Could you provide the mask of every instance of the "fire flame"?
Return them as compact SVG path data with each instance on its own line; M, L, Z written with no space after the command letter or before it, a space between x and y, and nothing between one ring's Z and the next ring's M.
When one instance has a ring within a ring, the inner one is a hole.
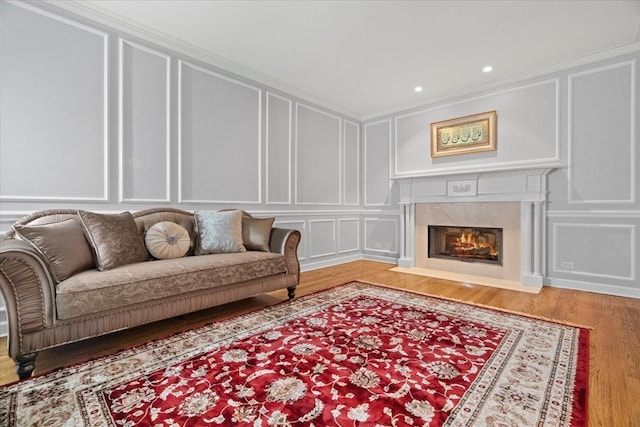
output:
M496 256L497 252L493 243L483 238L479 238L476 234L471 232L465 233L463 232L457 240L456 249L463 251L470 251L479 249L488 248L491 256Z

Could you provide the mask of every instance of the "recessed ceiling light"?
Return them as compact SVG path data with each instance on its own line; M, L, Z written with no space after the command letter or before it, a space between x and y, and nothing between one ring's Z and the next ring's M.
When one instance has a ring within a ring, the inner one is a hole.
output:
M416 91L417 93L422 92L423 88L420 86L416 86L414 89L415 93Z
M492 71L493 69L493 67L489 65L485 66L482 70L483 72L488 73Z

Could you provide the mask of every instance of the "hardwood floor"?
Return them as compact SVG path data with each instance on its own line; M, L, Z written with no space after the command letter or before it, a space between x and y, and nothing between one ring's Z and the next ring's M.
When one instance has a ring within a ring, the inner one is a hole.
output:
M589 426L618 427L640 427L640 406L636 403L640 392L640 300L546 287L537 295L453 282L420 276L388 271L391 265L367 261L359 261L303 273L297 295L304 295L354 280L361 280L469 302L591 327L590 340ZM41 352L37 360L36 374L96 357L206 324L213 320L248 311L285 300L287 291L284 290L246 300L113 334ZM0 339L0 385L17 380L12 360L7 357L5 339Z

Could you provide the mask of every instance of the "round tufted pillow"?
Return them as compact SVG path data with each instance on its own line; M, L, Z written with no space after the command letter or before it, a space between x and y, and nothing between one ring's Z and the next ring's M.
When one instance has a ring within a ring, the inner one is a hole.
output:
M148 231L145 238L145 243L148 250L152 256L158 259L170 259L183 257L189 251L191 240L189 234L183 227L173 222L167 221L155 223Z

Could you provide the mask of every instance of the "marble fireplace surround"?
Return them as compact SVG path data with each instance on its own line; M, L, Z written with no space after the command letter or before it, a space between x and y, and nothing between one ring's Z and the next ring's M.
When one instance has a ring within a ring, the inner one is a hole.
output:
M402 210L400 256L397 262L399 267L410 268L418 267L464 273L519 282L525 287L541 288L546 274L545 254L547 183L547 175L558 166L549 165L482 171L440 173L418 176L397 177L394 181L399 185L399 202ZM478 267L479 263L464 264L457 261L450 261L444 264L434 259L426 260L426 227L430 221L425 216L432 216L434 222L449 221L465 221L475 217L478 223L460 224L447 223L431 225L457 225L480 226L488 224L510 230L504 237L504 249L509 251L511 260L505 259L502 266ZM493 214L501 214L499 218Z

